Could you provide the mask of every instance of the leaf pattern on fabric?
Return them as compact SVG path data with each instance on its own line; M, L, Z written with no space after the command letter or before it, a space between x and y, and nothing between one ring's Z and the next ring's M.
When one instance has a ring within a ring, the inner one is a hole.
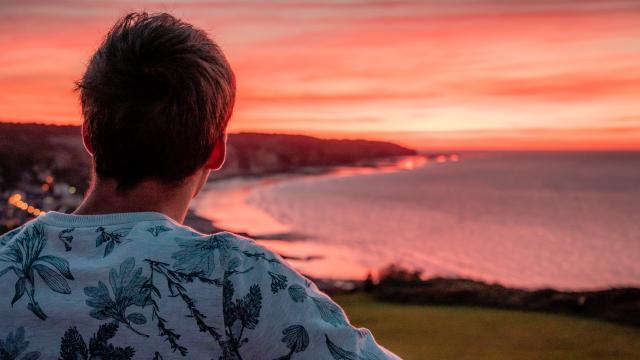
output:
M87 346L82 336L78 332L75 326L68 329L64 334L61 340L60 351L59 355L61 360L68 360L87 359L89 358L89 354Z
M310 298L318 310L322 319L326 322L336 327L339 326L348 326L345 315L341 308L328 298L312 296L308 295L305 288L302 285L294 284L288 287L288 292L292 300L297 303L301 303L305 301L306 298Z
M263 252L262 252L241 251L243 255L247 257L252 258L255 260L260 260L273 264L281 264L281 263L278 259L274 258L270 258Z
M142 325L147 322L146 318L143 314L135 312L127 314L127 311L130 306L144 307L147 303L147 296L148 290L143 287L147 279L143 276L141 267L135 268L135 259L132 256L121 263L119 270L111 269L109 275L109 283L114 296L112 299L108 288L101 280L96 287L84 287L84 293L90 298L86 300L86 304L94 309L89 313L91 317L100 320L112 319L123 324L132 331L142 336L148 337L148 335L142 333L135 329L132 324Z
M106 244L103 257L107 257L115 248L117 246L123 243L124 240L128 234L131 230L131 228L121 228L110 231L107 231L104 227L100 226L101 227L96 228L96 232L100 234L96 237L96 248L100 247L102 244Z
M25 340L25 331L23 327L19 327L15 332L10 332L4 340L0 339L0 360L35 360L39 359L41 355L40 352L35 351L29 352L20 357L20 355L26 351L30 343L29 341Z
M329 339L328 335L325 334L326 344L327 348L332 356L336 360L381 360L379 357L366 351L359 355L353 352L344 349L338 346Z
M58 238L63 244L67 252L72 250L71 244L74 238L72 234L71 233L76 229L74 228L68 228L61 230L58 234Z
M5 245L22 230L22 227L18 227L16 228L11 230L0 236L0 246L4 246Z
M226 316L225 320L227 328L233 326L236 321L240 322L242 328L254 329L259 322L259 317L261 308L262 296L259 286L255 284L250 287L249 292L244 297L237 299L233 302L227 297L224 308ZM231 282L227 280L226 287L232 296L233 293L233 286Z
M60 360L88 360L92 359L129 360L133 359L135 352L134 348L128 346L124 348L114 346L107 342L115 336L118 330L118 322L113 322L100 325L98 330L90 339L88 348L82 336L78 331L76 327L72 327L67 330L62 338L60 349Z
M319 312L322 319L326 322L336 327L339 326L347 326L348 324L341 308L334 303L329 299L321 297L310 297L317 308Z
M206 276L210 276L215 269L216 257L216 252L218 255L218 260L220 264L226 263L229 255L229 250L233 247L228 238L215 233L203 240L192 239L177 243L181 249L170 256L175 260L174 266L177 270L189 273L195 273L199 272Z
M271 278L271 290L273 294L277 294L279 290L283 290L287 288L287 284L288 280L286 276L284 275L268 271L268 273Z
M293 325L286 328L282 331L283 336L282 341L290 351L289 353L274 360L290 360L294 353L297 353L305 351L309 344L309 336L305 328L301 325Z
M289 294L291 298L294 302L304 302L304 301L308 296L304 287L301 286L296 284L294 284L289 286L288 291Z
M245 357L284 360L303 358L323 358L364 360L387 359L371 353L377 346L366 330L340 331L346 338L325 329L326 347L318 337L323 334L322 329L349 325L342 310L307 280L291 270L273 253L229 233L220 233L209 236L197 235L198 239L176 241L176 251L160 261L138 257L140 267L136 267L136 257L125 258L124 251L114 251L116 247L129 240L130 227L113 230L97 227L96 247L90 253L92 257L121 256L125 259L99 260L119 264L106 271L89 286L82 285L84 294L73 289L89 308L79 316L101 320L92 334L82 326L68 328L64 335L54 335L60 346L46 351L59 352L58 360L132 360L137 352L133 347L109 343L135 334L131 340L138 349L140 358L158 360L177 357L211 359L204 351L220 352L219 360L241 360ZM7 244L0 248L0 277L17 275L13 292L5 295L4 309L29 297L27 307L41 319L47 319L35 300L34 293L42 297L43 289L65 294L70 293L73 276L68 261L47 251L53 251L64 256L78 240L81 233L77 228L58 228L49 235L55 245L48 248L44 229L29 225L9 239L6 233L1 239ZM43 357L54 358L53 354L28 351L29 342L24 339L24 328L19 328L0 341L0 360L38 360ZM222 290L222 323L217 323L217 316L207 295L202 299L194 294L209 294ZM174 229L171 225L156 229L148 225L134 235L150 239ZM300 323L286 323L287 314L279 311L284 308L293 312ZM157 349L144 339L149 337L166 342ZM200 338L193 338L196 331L214 341L204 345ZM341 344L360 344L353 348L342 348L329 339L334 338ZM259 336L270 331L271 344ZM219 269L219 278L209 277ZM265 308L273 303L277 303L274 309ZM74 246L76 252L85 248ZM141 255L131 247L132 254ZM281 291L289 295L278 296ZM50 341L39 337L38 341Z
M154 237L158 237L160 233L171 231L171 229L165 226L161 225L157 225L157 226L150 227L145 230L147 231L153 235Z
M249 341L248 337L243 337L245 329L255 329L259 322L260 314L262 307L262 294L258 284L251 285L248 292L244 297L233 300L235 290L233 284L230 280L225 279L223 285L223 309L224 321L226 329L227 340L220 343L223 348L224 352L229 354L232 358L243 359L239 351L242 346ZM234 331L234 325L238 322L240 328L239 332Z
M242 250L235 244L235 236L227 232L221 232L209 236L205 239L192 239L185 241L178 241L178 245L181 249L171 255L175 261L173 265L176 270L187 273L200 273L204 276L211 276L216 267L216 262L219 264L226 264L225 276L243 274L253 270L253 266L243 270L237 270L241 262L237 257L231 258L234 253L238 254L256 261L263 261L270 264L281 264L280 260L267 256L266 252Z
M47 244L47 240L43 226L36 222L13 241L0 251L0 262L8 263L9 265L0 271L0 278L11 270L17 277L14 289L14 296L11 302L12 306L26 294L29 300L27 308L42 320L46 320L47 316L43 311L35 299L36 280L34 274L37 273L44 283L55 292L63 294L70 294L71 290L67 280L73 280L68 261L52 255L41 255Z
M157 299L161 298L161 293L154 281L154 275L157 274L165 278L168 289L172 297L181 299L184 303L189 311L188 317L193 318L200 332L204 332L211 336L216 341L220 342L221 337L218 333L216 328L206 323L206 316L196 307L196 301L188 293L182 283L190 283L197 279L201 282L210 285L220 286L221 282L217 279L210 279L203 276L201 272L191 273L185 273L175 270L169 268L169 264L148 259L144 259L150 266L150 275L143 285L146 293L145 303L152 307L152 320L155 320L160 334L170 345L173 351L177 351L183 356L187 356L188 350L178 342L181 336L173 329L168 327L168 322L166 318L161 315Z

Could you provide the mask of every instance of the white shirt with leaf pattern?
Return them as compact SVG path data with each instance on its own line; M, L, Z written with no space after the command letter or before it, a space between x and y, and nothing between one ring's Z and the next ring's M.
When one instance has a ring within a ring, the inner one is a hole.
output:
M227 232L204 235L157 212L146 212L94 215L73 215L49 212L0 237L0 360L25 360L48 359L75 360L89 359L116 360L139 359L295 359L378 360L399 358L375 342L369 330L352 327L341 308L311 282L295 271L280 257L249 239Z

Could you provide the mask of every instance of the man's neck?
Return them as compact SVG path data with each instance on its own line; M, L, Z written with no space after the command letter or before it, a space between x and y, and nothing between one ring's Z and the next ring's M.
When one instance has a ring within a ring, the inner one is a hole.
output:
M73 213L80 215L151 211L162 213L182 224L186 216L189 204L194 195L192 187L188 185L174 187L170 187L155 181L145 181L122 193L116 192L116 182L112 180L95 179L87 195L81 204Z

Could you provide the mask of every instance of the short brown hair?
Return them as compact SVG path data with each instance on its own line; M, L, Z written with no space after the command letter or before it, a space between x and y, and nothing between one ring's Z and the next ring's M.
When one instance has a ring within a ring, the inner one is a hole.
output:
M84 119L94 153L95 167L97 176L116 179L120 190L125 190L145 179L155 179L168 183L178 183L204 165L216 141L223 139L235 100L235 79L232 69L219 47L202 31L166 13L149 15L144 13L130 13L117 21L91 59L84 75L78 83Z

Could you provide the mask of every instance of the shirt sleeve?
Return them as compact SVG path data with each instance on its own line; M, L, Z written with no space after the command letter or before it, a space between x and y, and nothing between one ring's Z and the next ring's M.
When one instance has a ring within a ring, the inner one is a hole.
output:
M227 359L312 359L379 360L400 358L378 344L369 330L352 326L343 310L314 284L289 266L282 258L251 240L232 235L235 239L229 247L223 280L223 309L225 341L224 352Z

